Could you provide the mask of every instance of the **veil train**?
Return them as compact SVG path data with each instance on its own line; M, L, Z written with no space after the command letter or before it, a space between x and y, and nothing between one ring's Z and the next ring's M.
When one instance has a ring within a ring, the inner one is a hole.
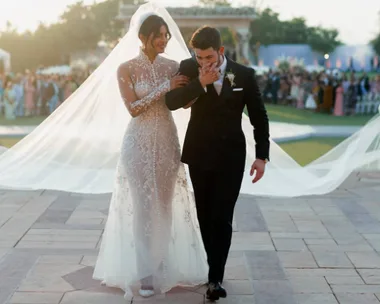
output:
M0 188L20 190L48 189L84 193L112 193L115 171L123 135L127 125L131 118L126 109L119 94L116 71L119 64L137 56L140 44L137 33L142 19L148 14L157 14L164 18L169 26L172 36L164 55L179 62L191 56L178 27L165 8L160 7L150 2L140 6L132 18L129 31L105 60L71 97L66 101L30 134L0 155ZM241 192L245 194L279 197L291 197L327 193L336 189L354 170L380 170L380 118L378 114L360 130L329 152L305 167L301 167L272 140L270 152L271 161L267 166L264 178L256 184L252 185L249 169L255 157L254 143L252 128L247 117L243 115L243 128L247 141L247 169L244 178ZM179 110L173 113L181 143L182 145L189 118L189 110Z

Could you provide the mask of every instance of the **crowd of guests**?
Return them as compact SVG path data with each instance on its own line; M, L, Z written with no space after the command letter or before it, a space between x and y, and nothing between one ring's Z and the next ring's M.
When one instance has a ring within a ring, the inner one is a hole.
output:
M0 74L0 117L4 116L8 120L16 119L16 117L41 116L46 116L50 114L74 92L85 79L77 75L44 75L27 71L22 74Z
M370 77L364 72L359 76L353 73L330 73L326 71L318 73L310 73L303 71L285 72L271 71L261 76L259 81L262 92L266 102L277 104L289 104L301 109L307 109L319 112L329 113L338 116L357 114L362 114L363 110L360 106L363 102L367 102L371 101L372 108L367 108L366 113L375 113L380 103L380 74Z
M365 72L358 76L354 73L329 73L325 71L318 73L309 73L303 70L283 72L285 71L270 71L258 77L260 88L267 103L292 105L300 109L307 109L319 112L324 112L339 116L363 113L362 102L372 101L373 109L366 109L368 113L376 112L380 102L380 74L370 77ZM0 116L10 120L20 117L37 116L48 116L74 92L86 78L85 74L62 75L44 75L34 72L27 71L22 74L8 74L0 73Z

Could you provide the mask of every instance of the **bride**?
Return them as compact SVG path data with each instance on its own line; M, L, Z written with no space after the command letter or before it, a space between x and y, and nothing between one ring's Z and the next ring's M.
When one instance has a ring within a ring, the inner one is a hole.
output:
M192 198L189 194L184 166L180 161L180 145L175 124L171 113L164 103L165 92L187 83L186 76L174 75L178 69L178 62L163 57L159 54L164 52L171 35L168 25L162 17L152 14L142 17L138 35L143 45L136 57L120 65L117 72L120 93L127 108L132 117L125 133L116 172L116 180L100 252L94 272L94 278L101 280L108 286L117 286L126 291L126 296L132 293L132 285L141 284L139 294L144 297L152 296L156 291L163 293L177 285L197 285L206 281L207 267L204 250L196 223Z
M130 294L135 286L151 293L151 285L159 292L164 292L177 285L193 285L205 281L207 276L207 266L197 227L194 205L186 184L186 177L183 166L174 162L178 151L178 144L170 114L166 115L159 99L151 103L144 102L161 84L168 89L168 78L175 70L175 62L169 61L170 73L162 63L168 57L178 62L190 56L178 27L165 9L149 3L141 6L132 18L129 31L100 66L96 69L79 89L30 134L0 156L0 188L24 190L49 189L71 192L96 194L113 192L108 219L94 276L109 286L118 286ZM307 195L321 195L335 190L355 170L380 170L380 115L376 115L373 119L345 141L309 165L302 167L271 140L271 159L263 179L258 183L252 184L250 174L244 175L241 194L271 197L297 197ZM161 16L168 25L172 38L168 42L164 53L158 55L152 63L148 61L149 55L139 51L139 33L142 24L152 13ZM255 157L252 127L247 117L243 117L242 125L247 141L247 173ZM179 110L172 113L176 125L180 143L182 143L191 111ZM134 74L123 66L118 70L130 76L129 86L136 81L136 86L128 88L127 77L117 79L116 72L121 63L126 61L136 63L136 67L141 73ZM126 107L120 95L118 85L133 94L126 96L127 104L134 113L145 112L132 119L126 112ZM161 165L170 158L161 153L166 149L174 157L170 162L174 167L167 169L168 176L161 177L165 170ZM136 163L129 162L129 155L140 160ZM149 72L153 79L144 79ZM171 146L164 144L171 141L175 144ZM173 181L176 169L178 178ZM142 131L135 135L132 130ZM181 84L178 77L175 84ZM140 60L146 64L137 64Z

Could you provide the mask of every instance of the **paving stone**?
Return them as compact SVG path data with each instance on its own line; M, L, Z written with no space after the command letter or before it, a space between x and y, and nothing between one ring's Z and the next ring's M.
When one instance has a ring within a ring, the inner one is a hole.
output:
M6 303L7 299L11 296L25 277L35 263L38 257L37 255L21 253L17 252L12 252L4 257L0 262L0 303Z
M312 232L313 233L328 233L325 227L322 223L321 221L309 221L305 220L305 221L298 220L294 220L295 224L297 227L299 232L308 233Z
M268 212L264 212L263 215L267 224L269 232L298 232L298 230L288 212L275 212L272 211Z
M325 279L326 278L318 277L292 277L290 279L293 289L295 293L332 293L331 289L330 288Z
M369 294L380 293L380 285L370 285L360 284L358 285L331 285L332 290L336 293L345 293L356 294L365 293Z
M336 243L334 239L330 238L315 239L311 238L305 238L304 240L307 245L325 245L329 246L332 245L332 246L336 245Z
M85 224L85 225L80 223L76 224L58 223L37 223L33 224L32 228L39 229L47 229L68 230L86 230L101 231L103 230L105 226L105 222L101 223L103 224Z
M38 218L49 206L57 197L44 196L46 197L33 198L28 201L19 211L0 228L0 240L4 240L4 236L13 235L12 241L18 241L28 230ZM8 241L11 239L7 239Z
M97 244L97 242L66 242L44 241L21 241L17 244L16 248L53 248L60 249L58 248L67 249L95 249Z
M307 293L303 294L298 294L296 295L298 302L298 304L339 304L333 294L316 294L318 293L310 294Z
M329 276L338 277L353 277L357 276L357 272L353 269L342 269L326 268L306 269L286 268L285 271L288 277L325 277Z
M88 255L84 256L80 263L82 265L93 267L95 267L96 262L97 260L97 256L91 256Z
M352 233L346 234L348 233L344 234L335 234L334 237L335 242L339 245L363 245L367 244L368 246L368 243L362 235L358 233Z
M99 235L99 236L104 232L101 230L80 230L62 229L30 229L27 234L47 235L45 234L60 235L86 235L84 236L91 235Z
M355 266L357 268L380 268L380 255L374 252L348 252L346 253L348 257Z
M58 304L62 298L64 293L37 292L16 292L12 297L10 301L10 303L24 304Z
M308 249L307 247L302 239L288 239L281 238L277 239L272 239L274 243L275 247L277 251L308 251Z
M255 304L297 304L297 301L290 283L286 280L270 280L272 281L264 280L254 280L253 283L254 288L254 292Z
M91 226L100 225L102 224L104 220L99 218L92 218L86 219L75 217L69 217L71 218L67 220L66 224L71 225L80 225L85 226L89 225Z
M357 252L372 252L375 250L368 244L363 244L363 243L355 245L339 245L335 244L325 245L308 245L308 249L313 252L318 251L342 252L348 252L346 251Z
M94 279L93 280L93 276L94 268L92 267L87 266L83 267L79 267L74 271L68 273L62 276L62 280L63 279L77 290L84 290L93 288L97 288L99 286L100 282Z
M235 295L253 295L254 293L252 282L249 280L225 280L223 284L224 286L228 292L228 294Z
M344 253L336 252L313 252L313 255L319 267L338 268L353 268L353 265Z
M378 300L374 294L364 294L344 293L337 293L336 296L339 301L340 304L379 304Z
M18 291L31 292L62 292L62 293L75 290L77 289L64 279L64 276L68 274L73 273L85 267L77 264L55 264L50 263L46 264L38 264L33 267L26 277L19 286Z
M243 232L267 232L268 230L266 223L260 209L258 205L254 200L250 199L246 199L242 198L244 199L240 199L236 205L235 210L235 218L238 231Z
M22 238L22 241L26 241L45 242L98 242L100 238L100 236L96 235L58 235L47 234L43 235L27 234L26 236Z
M329 200L329 205L319 205L315 204L312 206L311 207L315 212L318 216L326 216L324 215L331 216L344 216L344 214L342 210Z
M235 232L232 239L231 250L243 250L241 251L250 250L274 250L274 246L268 233L264 232Z
M255 304L255 300L253 295L237 295L239 296L233 295L228 295L228 297L224 299L222 299L222 298L218 300L218 304Z
M348 200L346 199L342 200L336 199L335 202L336 206L342 210L342 211L346 216L350 214L368 214L368 210L359 204L354 200Z
M238 256L232 256L230 255L227 261L225 271L225 279L228 280L248 280L249 276L246 265L246 262L245 258L243 254L242 254Z
M356 228L359 233L380 233L380 222L369 214L350 214L349 218Z
M9 253L10 249L5 248L1 248L1 245L0 247L0 262L1 264L1 259L7 255Z
M316 239L331 238L331 235L328 233L301 233L297 232L293 233L285 232L272 232L271 235L272 238L287 238L306 239Z
M247 269L245 265L235 266L230 266L226 265L224 278L227 280L247 280L249 279L249 275L247 271Z
M334 218L332 217L328 219L323 219L322 221L327 230L333 237L338 234L344 234L355 233L357 232L356 228L352 223L352 222L347 219L343 220L339 218Z
M63 298L60 304L102 304L106 303L119 304L125 304L129 302L124 299L123 293L104 293L85 291L73 291L75 292L66 293Z
M309 252L278 252L278 255L281 262L284 267L291 268L318 268L318 267L315 260L314 261L313 255Z
M364 282L360 276L358 275L354 276L327 276L325 277L327 282L331 285L357 285L364 284Z
M78 265L81 261L83 257L82 255L71 255L73 256L67 255L41 255L38 259L37 263L42 264L73 264Z
M357 269L357 270L359 274L366 284L376 284L380 285L380 269Z
M257 280L282 280L287 279L281 263L275 251L245 251L246 262L248 269L248 273L251 278Z

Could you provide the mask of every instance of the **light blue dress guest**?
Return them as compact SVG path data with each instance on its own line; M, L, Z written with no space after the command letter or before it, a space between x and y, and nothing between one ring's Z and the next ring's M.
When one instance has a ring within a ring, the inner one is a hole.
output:
M53 85L54 89L54 94L50 100L49 101L49 108L51 114L57 107L59 99L59 88L57 84L53 81L50 83Z
M10 82L4 92L3 101L4 99L4 106L5 118L8 120L12 120L16 118L15 112L16 106L16 93L13 84Z
M16 99L16 104L15 115L19 117L25 116L24 115L24 109L25 105L24 94L24 87L22 83L20 82L15 84L14 83L14 88Z

